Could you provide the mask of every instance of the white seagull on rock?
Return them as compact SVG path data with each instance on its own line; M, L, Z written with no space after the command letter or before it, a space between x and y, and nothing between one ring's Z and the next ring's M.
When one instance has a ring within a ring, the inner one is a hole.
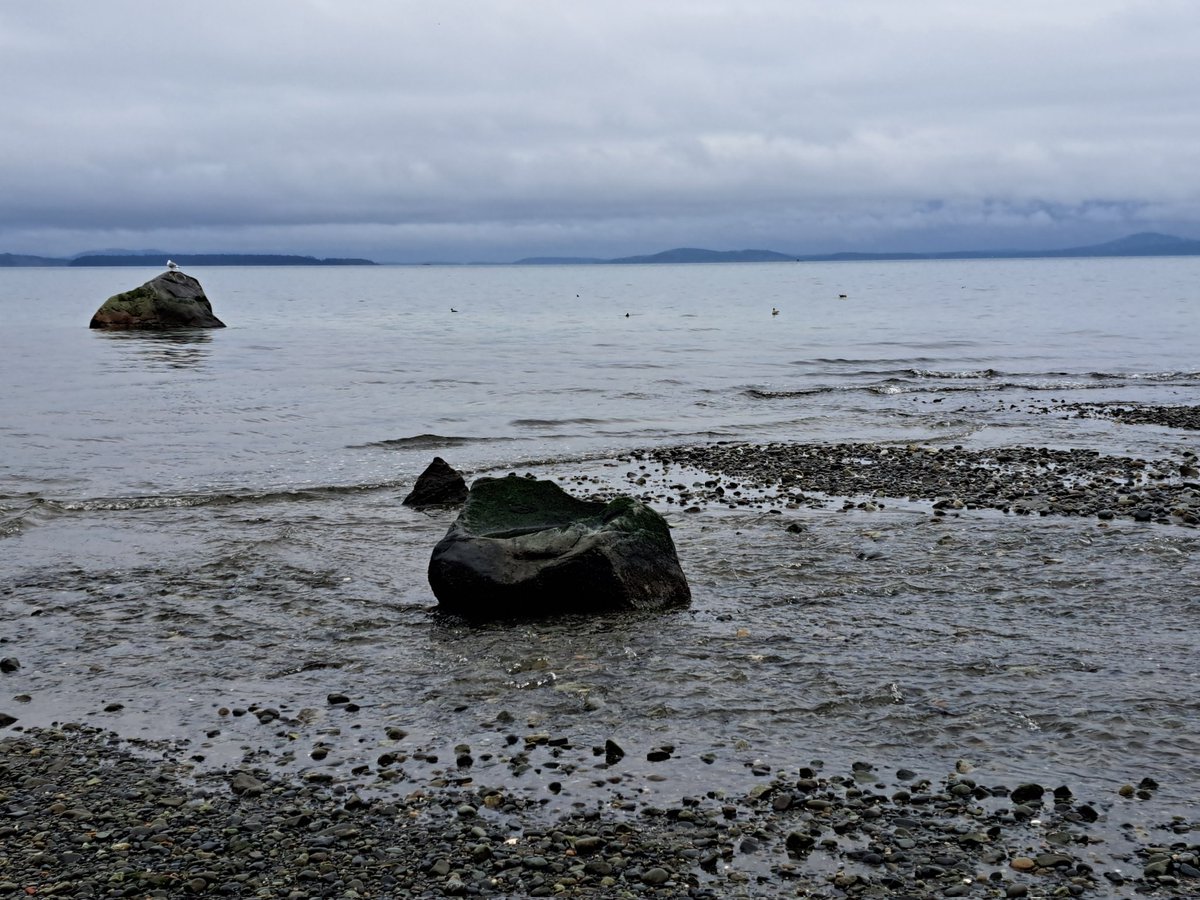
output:
M180 267L173 261L169 259L166 264L168 270L173 271L177 271Z

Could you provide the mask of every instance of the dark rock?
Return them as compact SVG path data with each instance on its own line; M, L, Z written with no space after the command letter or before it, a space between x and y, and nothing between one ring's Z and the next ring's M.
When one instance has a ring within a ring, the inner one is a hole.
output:
M220 328L226 326L213 314L211 305L198 280L179 271L168 271L147 282L140 287L111 297L101 306L91 319L89 327L96 329L133 329Z
M785 843L786 848L789 854L795 856L806 854L815 846L815 839L810 835L806 833L798 831L793 831L786 836Z
M474 617L501 618L620 609L652 610L689 602L691 592L681 569L667 523L659 514L632 497L620 497L606 504L576 499L551 482L513 476L480 479L475 482L456 521L432 552L428 573L430 585L444 610Z
M464 502L468 495L468 488L461 474L439 457L435 457L418 478L412 490L402 501L403 505L421 509L425 508L458 505Z
M574 848L578 854L592 854L598 852L604 848L606 842L603 838L595 836L584 836L576 840L574 844Z
M1042 797L1046 790L1040 785L1032 783L1028 783L1020 785L1012 791L1011 796L1012 801L1016 804L1021 804L1040 803Z
M12 673L21 668L20 663L15 657L5 657L0 659L0 673Z

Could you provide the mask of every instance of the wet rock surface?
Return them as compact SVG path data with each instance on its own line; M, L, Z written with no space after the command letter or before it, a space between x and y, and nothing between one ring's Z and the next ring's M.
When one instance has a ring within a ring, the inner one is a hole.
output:
M390 786L384 776L396 761L322 780L277 772L249 762L237 769L197 772L184 744L123 742L106 732L75 724L8 735L0 743L0 896L133 897L225 896L315 898L482 896L645 897L1194 897L1200 894L1200 823L1157 810L1153 778L1098 796L1068 785L998 785L960 759L949 775L932 778L859 760L843 772L825 772L820 761L797 767L758 762L745 792L698 791L668 800L670 776L658 777L663 791L642 801L617 761L547 733L514 740L510 765L531 766L546 779L544 800L472 779L468 768L434 773L421 787ZM591 801L550 808L547 799L590 787Z

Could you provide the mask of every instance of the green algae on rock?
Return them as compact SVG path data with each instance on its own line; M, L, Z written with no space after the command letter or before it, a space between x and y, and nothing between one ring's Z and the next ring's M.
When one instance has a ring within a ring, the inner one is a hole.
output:
M552 482L510 475L504 478L480 478L472 486L462 512L433 551L429 566L429 582L443 610L473 617L504 618L628 609L652 610L690 602L690 590L681 569L667 523L658 513L631 497L619 497L606 504L574 498Z

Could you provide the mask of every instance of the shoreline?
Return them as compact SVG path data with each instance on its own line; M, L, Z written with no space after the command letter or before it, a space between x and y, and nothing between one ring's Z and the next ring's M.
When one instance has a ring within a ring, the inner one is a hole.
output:
M891 501L930 503L935 516L978 510L1020 515L1081 517L1109 521L1117 518L1191 527L1200 526L1200 464L1194 451L1183 451L1177 459L1152 461L1128 456L1107 456L1092 450L1060 450L1027 446L978 449L911 443L902 446L876 443L813 444L798 442L758 444L729 441L697 446L676 446L639 451L621 458L641 468L625 475L631 489L651 485L639 498L697 512L710 507L793 509L803 507L827 509L832 505L873 511Z
M0 740L0 896L139 897L214 896L336 898L477 896L646 897L1195 897L1200 889L1200 821L1171 818L1155 807L1156 782L1147 778L1098 799L1079 785L997 785L962 759L948 775L933 778L864 761L843 772L826 772L818 765L776 769L758 762L745 793L686 795L669 804L616 800L567 813L546 813L543 803L475 782L469 773L398 793L250 767L195 773L184 746L155 742L137 752L111 733L79 724L10 734ZM514 744L514 754L541 766L592 751L540 736ZM621 772L623 758L610 748L598 771Z
M33 727L17 721L0 731L0 896L357 898L479 896L763 898L786 897L1200 897L1200 814L1173 808L1157 791L1166 772L1127 772L1127 783L1007 784L971 758L947 759L943 771L897 769L884 751L848 766L774 757L747 761L733 788L702 790L712 754L675 749L668 722L659 745L635 747L576 745L571 726L548 716L535 724L497 718L481 725L495 742L430 756L417 736L370 721L312 734L275 698L276 706L233 710L231 716L271 729L246 740L242 762L202 766L205 742L128 740L88 723ZM1069 516L1105 529L1112 518L1184 530L1200 523L1200 489L1195 452L1155 461L1035 447L976 449L922 445L722 442L644 450L622 455L607 475L558 476L570 491L622 491L675 514L810 511L870 514L905 503L938 521L975 515ZM816 530L811 515L779 527ZM337 745L360 747L340 766ZM332 749L329 765L305 769L307 756L319 762ZM388 748L361 750L386 732ZM347 697L328 704L350 711Z

